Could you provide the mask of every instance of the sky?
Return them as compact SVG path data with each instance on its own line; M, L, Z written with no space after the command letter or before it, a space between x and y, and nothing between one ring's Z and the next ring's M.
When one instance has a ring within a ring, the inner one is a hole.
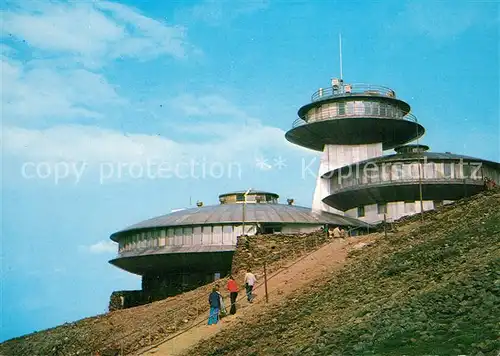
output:
M272 1L175 1L129 0L120 2L79 0L75 1L7 1L0 4L2 16L1 49L2 150L1 201L1 341L106 311L112 290L140 289L140 279L107 263L117 254L117 247L108 237L114 232L145 219L195 205L197 201L216 205L220 193L251 188L277 192L282 202L293 197L297 205L311 206L319 154L288 143L283 136L297 117L297 108L308 103L312 93L340 75L338 34L342 32L343 74L345 82L378 84L393 88L400 99L406 100L427 131L421 142L439 152L450 151L500 162L499 91L499 5L493 1Z

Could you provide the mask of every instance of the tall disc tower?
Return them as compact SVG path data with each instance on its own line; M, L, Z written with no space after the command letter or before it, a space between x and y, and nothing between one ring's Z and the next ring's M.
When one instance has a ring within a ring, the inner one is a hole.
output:
M330 207L323 202L324 198L330 195L328 177L321 177L326 173L344 166L383 155L383 150L388 150L412 141L422 136L425 130L410 112L410 105L404 101L397 98L394 90L381 86L366 84L347 84L341 79L333 78L329 87L319 89L311 96L311 102L301 107L298 112L299 118L294 121L293 128L286 133L286 139L295 144L311 149L322 152L318 176L312 205L313 209L339 213L343 212Z

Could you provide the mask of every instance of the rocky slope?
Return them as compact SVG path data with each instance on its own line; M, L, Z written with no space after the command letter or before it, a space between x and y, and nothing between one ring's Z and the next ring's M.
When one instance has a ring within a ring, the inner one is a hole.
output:
M198 315L208 313L207 297L212 287L211 284L186 293L139 307L116 311L66 324L10 340L0 344L0 355L5 356L86 355L98 352L102 355L126 354L157 342L191 326ZM264 259L268 264L268 272L272 273L291 260L298 258L327 242L324 232L305 235L264 235L248 237L248 243L239 243L233 258L233 272L242 284L242 268L250 267L261 276ZM225 286L226 279L217 282ZM227 292L222 290L223 295L227 296Z
M214 337L186 353L190 355L458 355L497 355L500 350L500 190L496 189L426 214L424 224L416 216L396 224L396 232L389 233L387 239L381 238L376 243L354 252L343 269L324 281L315 281L310 287L264 313L238 326L223 330Z

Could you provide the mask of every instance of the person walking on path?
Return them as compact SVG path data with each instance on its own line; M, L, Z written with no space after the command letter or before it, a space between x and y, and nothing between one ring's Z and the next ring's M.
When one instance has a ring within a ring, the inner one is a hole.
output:
M230 302L231 300L230 314L233 315L236 313L236 302L237 296L239 291L238 286L232 275L229 278L227 285L227 288L230 293Z
M219 284L216 284L217 292L219 296L220 307L219 308L219 314L220 318L221 318L227 315L227 313L223 297L219 290Z
M211 293L210 294L208 299L210 307L210 312L208 320L208 325L210 325L217 324L219 320L219 313L221 304L220 302L221 300L220 295L218 292L218 286L214 286Z
M246 290L247 299L251 304L254 298L252 294L253 289L256 281L257 280L255 276L251 271L252 270L248 269L246 274L245 275L244 281Z

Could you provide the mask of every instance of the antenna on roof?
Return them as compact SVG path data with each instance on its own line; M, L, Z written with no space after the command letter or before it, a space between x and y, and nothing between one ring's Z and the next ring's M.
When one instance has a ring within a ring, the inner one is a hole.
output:
M342 56L342 42L341 33L339 33L339 48L340 66L340 78L342 81L343 77L343 73Z

